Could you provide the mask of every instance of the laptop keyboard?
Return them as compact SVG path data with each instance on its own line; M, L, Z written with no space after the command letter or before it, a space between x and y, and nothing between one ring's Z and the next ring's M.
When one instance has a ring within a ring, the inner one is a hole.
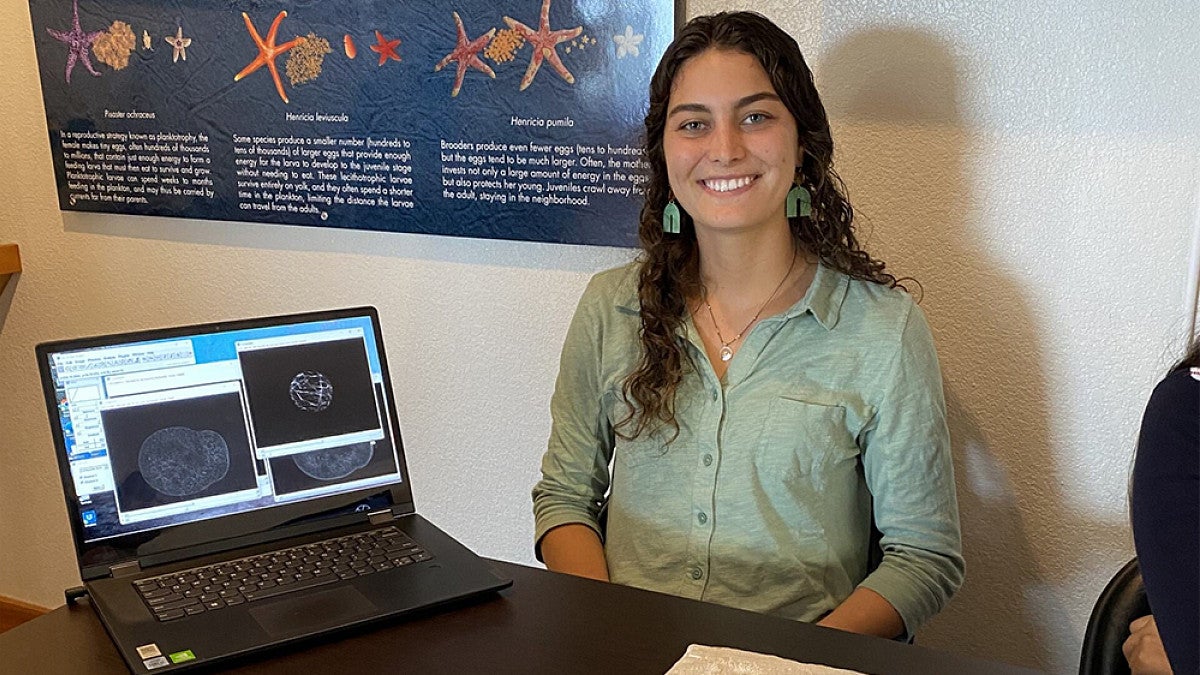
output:
M395 526L385 528L325 540L212 565L198 567L134 582L134 586L158 621L167 621L263 599L429 560L433 557Z

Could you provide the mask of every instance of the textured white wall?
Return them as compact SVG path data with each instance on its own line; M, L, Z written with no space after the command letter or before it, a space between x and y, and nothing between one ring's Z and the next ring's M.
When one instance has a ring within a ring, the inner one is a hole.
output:
M770 0L754 5L797 37L814 67L835 127L840 169L864 223L870 246L899 272L918 277L945 371L968 565L968 581L949 609L920 634L922 644L1062 672L1072 671L1090 605L1111 573L1132 553L1124 497L1136 424L1151 386L1185 338L1189 255L1200 182L1200 6L1193 2L1096 0L1064 6L1041 2L976 3L939 1L803 3ZM561 337L589 273L628 260L630 251L270 226L59 213L57 208L27 7L15 1L0 7L0 202L0 240L21 243L26 270L0 297L0 467L0 594L54 607L77 577L32 350L38 341L91 333L364 303L381 309L418 505L434 520L484 555L531 562L528 496L548 427L546 413ZM729 1L692 1L690 15L740 6Z

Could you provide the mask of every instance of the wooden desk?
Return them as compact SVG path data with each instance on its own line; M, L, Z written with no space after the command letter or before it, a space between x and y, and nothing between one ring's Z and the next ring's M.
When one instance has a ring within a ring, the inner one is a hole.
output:
M879 674L1017 675L1033 671L879 639L853 635L783 619L655 593L567 576L509 563L494 562L497 571L514 579L513 587L492 598L453 610L382 624L373 631L339 635L296 651L275 652L237 666L232 672L277 673L445 673L662 674L694 643L734 647ZM0 635L0 671L41 675L125 672L124 665L86 600L75 606L66 606Z

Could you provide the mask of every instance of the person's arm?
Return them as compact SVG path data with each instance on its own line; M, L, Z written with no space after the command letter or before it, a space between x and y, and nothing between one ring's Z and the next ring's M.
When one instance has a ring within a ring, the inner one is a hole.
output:
M1122 650L1130 667L1131 675L1174 675L1154 618L1148 614L1135 620L1130 625L1130 637L1123 643Z
M564 342L554 394L551 399L551 433L541 467L542 476L532 491L535 526L535 554L552 570L603 579L607 577L599 515L610 480L608 465L612 455L615 438L603 404L602 344L607 312L612 312L613 302L603 285L613 280L602 274L591 282L581 298Z
M908 312L890 367L881 373L875 402L876 412L860 434L865 482L872 496L873 513L883 553L881 564L868 575L850 597L825 619L841 621L869 632L886 635L895 627L887 613L865 590L873 591L901 618L902 628L887 637L911 636L917 627L941 610L961 584L964 573L956 494L940 371L931 334L922 312L914 303Z
M859 587L837 607L816 624L849 632L888 638L896 638L905 632L905 624L899 613L884 597L866 587Z
M1150 607L1155 617L1156 631L1175 670L1181 673L1200 673L1200 615L1196 604L1200 593L1200 543L1197 537L1200 524L1200 383L1186 369L1172 373L1156 386L1144 412L1134 466L1130 504L1134 541Z
M606 559L603 546L596 532L584 524L566 524L554 528L545 534L541 541L541 552L543 560L549 570L603 581L609 581Z

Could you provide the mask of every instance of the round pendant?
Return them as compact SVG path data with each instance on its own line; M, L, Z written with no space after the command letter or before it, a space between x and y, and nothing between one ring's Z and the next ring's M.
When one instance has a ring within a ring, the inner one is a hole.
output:
M723 362L728 362L733 356L733 351L729 345L723 345L720 350L719 354L720 358Z

